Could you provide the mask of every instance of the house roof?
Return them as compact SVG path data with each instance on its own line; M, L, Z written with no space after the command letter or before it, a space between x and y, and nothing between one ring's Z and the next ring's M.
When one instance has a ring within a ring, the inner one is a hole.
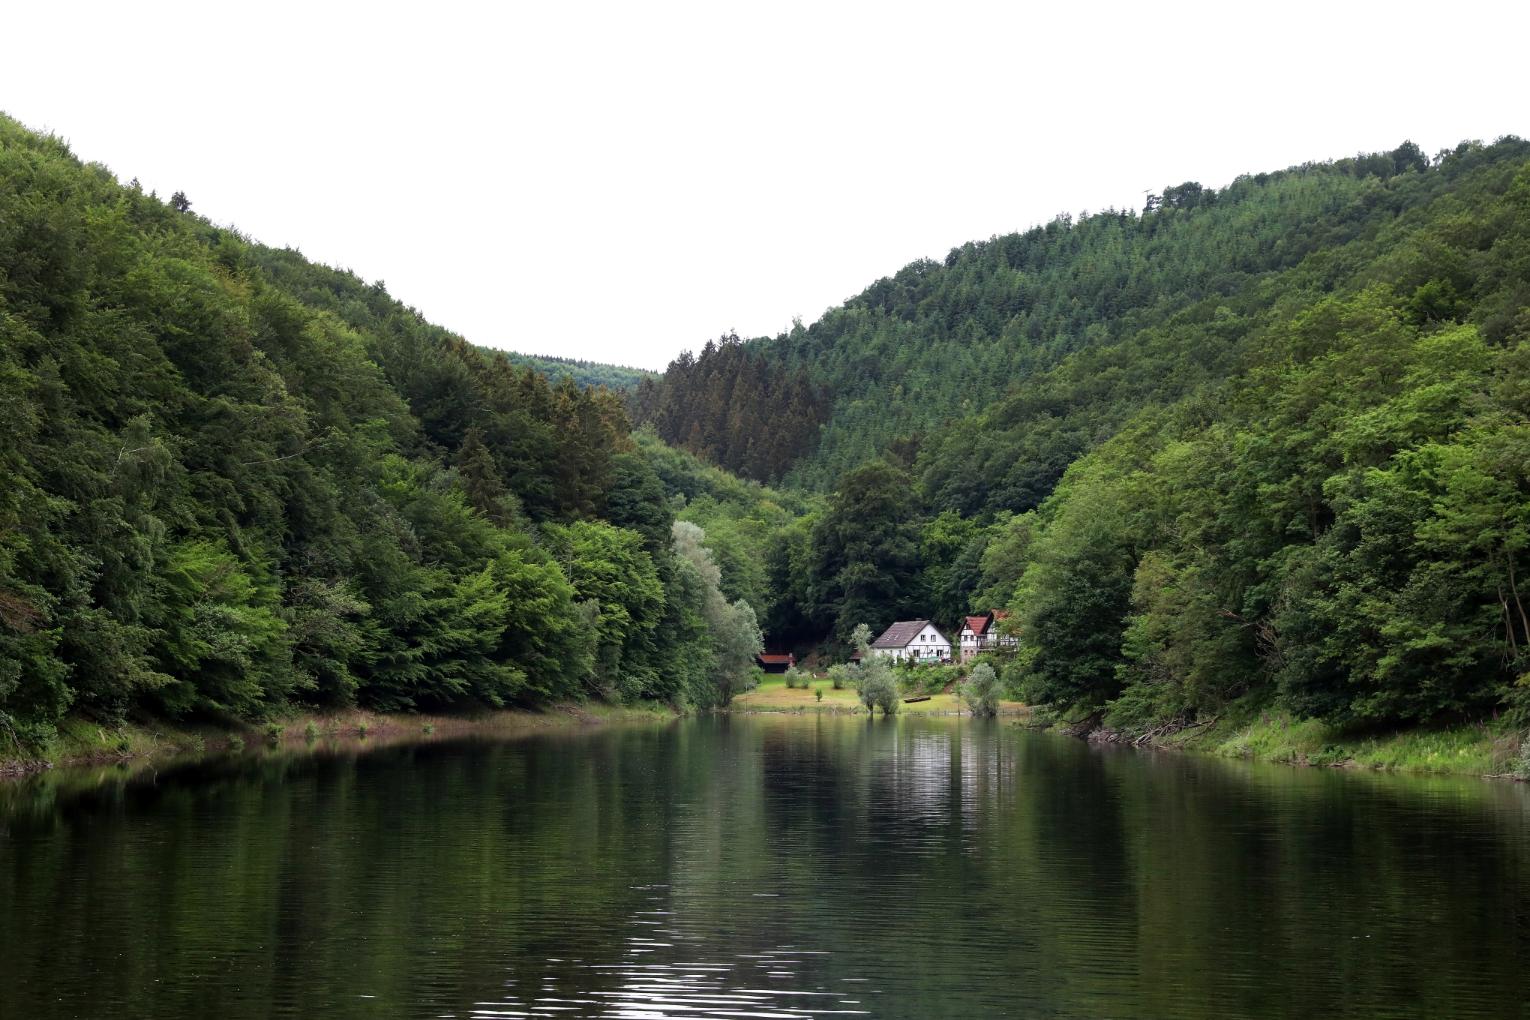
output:
M903 648L910 644L931 621L925 620L901 621L893 624L879 637L872 644L872 648L896 649Z
M965 628L971 631L976 635L981 635L985 633L990 625L991 618L988 614L974 616L969 616L965 618Z
M785 664L790 665L795 664L795 657L793 653L786 653L782 654L774 653L760 653L755 657L763 664Z

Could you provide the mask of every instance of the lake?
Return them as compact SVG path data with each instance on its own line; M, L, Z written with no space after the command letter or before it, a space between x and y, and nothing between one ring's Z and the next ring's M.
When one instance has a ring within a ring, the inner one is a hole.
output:
M503 1017L1530 1017L1530 791L1522 785L1297 769L1116 749L974 720L760 715L479 740L440 739L407 746L255 754L139 770L51 774L0 788L0 1018Z

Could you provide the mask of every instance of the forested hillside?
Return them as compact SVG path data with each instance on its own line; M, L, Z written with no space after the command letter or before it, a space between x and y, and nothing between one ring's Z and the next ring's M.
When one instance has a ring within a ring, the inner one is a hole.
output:
M0 117L0 740L38 741L66 711L110 721L135 711L255 718L293 703L408 708L520 704L593 695L717 705L748 677L760 639L753 608L722 591L754 591L755 581L719 570L700 527L678 522L653 461L668 465L663 448L634 442L619 398L485 354L392 300L381 287L257 244L193 215L183 195L170 204L75 158L63 144ZM739 559L739 536L723 536L729 557Z
M1397 725L1530 711L1530 592L1530 144L1508 138L1493 145L1465 144L1426 163L1407 150L1242 181L1224 193L1180 192L1143 216L1097 217L959 251L945 267L913 267L783 344L760 344L790 365L815 348L828 366L860 364L873 391L905 393L912 408L968 387L966 374L921 363L927 349L956 350L1001 303L971 288L962 306L954 280L1050 278L1056 289L1046 307L1071 310L1033 335L1034 304L1009 319L1007 356L1029 365L1004 397L842 476L824 510L787 530L772 555L768 629L805 636L917 614L953 623L959 612L1009 606L1022 649L1005 677L1028 701L1097 710L1124 727L1209 718L1233 704L1273 706L1340 725ZM1109 237L1169 245L1141 262L1142 283L1098 247ZM877 375L857 336L903 337L904 371ZM841 402L812 473L834 463ZM1009 252L1054 252L1025 271ZM866 333L831 332L854 320L880 324Z
M0 737L36 741L64 712L111 720L136 711L255 718L297 703L403 709L518 704L591 696L717 706L747 682L760 644L844 652L855 626L925 616L950 629L964 613L1006 608L1021 651L1000 665L1012 693L1142 728L1269 706L1345 725L1396 725L1530 710L1530 144L1511 138L1426 156L1415 147L1243 178L1216 192L1188 183L1152 197L1143 212L1108 212L966 246L881 281L814 324L770 341L724 337L622 393L469 345L356 277L250 241L75 159L62 144L0 119Z
M635 368L568 358L533 355L483 348L487 353L496 354L512 364L537 370L554 382L566 376L582 386L591 387L603 386L614 391L634 390L643 380L656 377L658 373Z
M785 444L803 454L784 473L788 483L827 490L848 470L896 446L905 450L952 435L949 422L982 413L1005 393L1026 401L1034 380L1078 351L1102 352L1147 330L1167 328L1181 313L1204 302L1234 300L1309 257L1366 236L1448 188L1473 159L1466 153L1435 169L1411 142L1386 153L1245 176L1219 191L1188 182L1150 197L1144 210L1113 210L1077 218L1064 214L1042 227L953 248L943 262L919 261L879 281L807 327L746 345L796 378L799 373L829 394L832 404L820 440ZM679 399L644 418L681 417L659 433L681 443L697 419L705 435L709 414L697 413L694 400ZM1087 423L1063 423L1065 449L1039 452L1065 462L1095 438ZM1036 412L1020 406L1007 414L1052 414L1071 397L1051 389ZM1029 478L998 478L986 483L1019 489L1022 503ZM767 421L755 443L773 442ZM781 421L790 430L800 425L796 415ZM965 457L989 457L987 450L968 450ZM1001 470L979 461L986 474ZM1036 466L1012 466L1023 474Z
M686 351L670 363L662 377L643 379L629 400L637 420L652 425L661 438L732 472L763 482L778 481L799 458L815 449L830 406L827 393L806 370L786 371L766 358L757 346L745 345L735 333L705 344L698 356Z

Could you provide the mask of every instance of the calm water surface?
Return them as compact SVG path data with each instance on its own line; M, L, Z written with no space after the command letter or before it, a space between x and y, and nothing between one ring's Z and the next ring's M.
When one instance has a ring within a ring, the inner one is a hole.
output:
M1114 751L1004 726L945 719L877 721L763 716L494 741L439 741L410 747L207 762L140 775L56 775L0 789L0 1018L513 1017L1530 1017L1530 790L1509 784L1356 775Z

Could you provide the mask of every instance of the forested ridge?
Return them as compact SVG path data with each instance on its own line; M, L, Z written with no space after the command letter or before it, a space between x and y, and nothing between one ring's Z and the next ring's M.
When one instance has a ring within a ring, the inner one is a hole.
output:
M846 637L856 622L928 615L952 627L962 612L1008 607L1021 652L1003 668L1010 689L1032 703L1074 708L1130 730L1211 718L1230 708L1276 708L1342 726L1396 726L1530 711L1530 359L1530 145L1511 137L1489 146L1469 142L1426 161L1414 148L1241 180L1222 192L1169 188L1144 215L1106 214L955 250L944 266L914 265L793 336L757 344L762 355L839 381L823 447L788 478L828 471L854 442L875 457L839 477L825 509L785 531L770 561L778 592L766 620L773 633ZM956 351L1018 365L992 384L998 399L942 422L953 393L978 392ZM900 436L913 408L924 431ZM1107 257L1128 240L1145 252Z
M787 371L764 357L757 347L745 345L735 333L705 343L698 357L685 352L670 363L662 377L642 379L628 401L637 419L649 424L666 440L730 471L764 482L777 482L798 459L814 450L829 410L828 394L806 370Z
M485 348L488 352L496 354L515 365L535 369L554 381L567 377L582 385L592 387L602 386L615 391L634 390L642 381L656 377L658 373L646 370L579 359L525 354Z
M1009 693L1140 729L1268 708L1355 727L1530 714L1530 144L1513 138L1426 155L1414 147L1244 177L1217 191L1188 182L1150 197L1145 209L1068 217L907 267L808 325L771 340L723 337L623 391L471 346L359 278L253 242L77 161L60 143L0 120L0 729L34 740L68 711L106 720L137 712L258 717L298 703L409 709L599 697L717 706L750 681L750 656L762 645L846 653L856 626L927 616L952 633L963 614L1005 608L1020 651L997 664Z
M704 478L707 470L631 433L623 403L614 393L516 366L426 322L376 284L258 244L197 217L184 194L166 202L75 158L63 144L0 117L0 740L35 743L68 711L109 722L136 712L252 719L301 703L400 709L516 705L593 696L718 705L749 677L760 638L753 607L735 595L755 582L719 569L703 529L674 515L686 502L654 469ZM739 548L760 538L720 528L726 563L760 558ZM770 499L756 486L728 492L741 518Z

